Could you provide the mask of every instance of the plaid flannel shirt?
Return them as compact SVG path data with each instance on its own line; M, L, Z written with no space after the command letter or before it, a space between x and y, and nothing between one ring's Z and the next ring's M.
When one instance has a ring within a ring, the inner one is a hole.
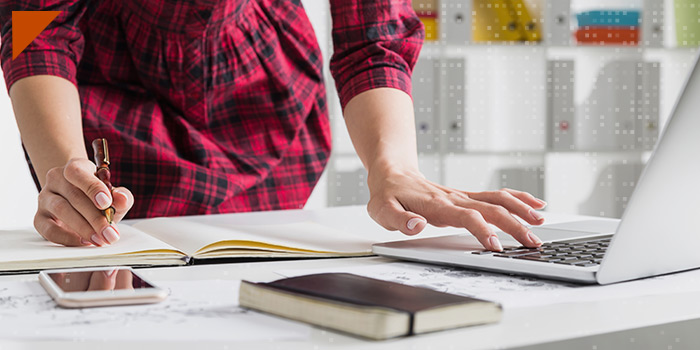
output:
M78 88L82 107L83 133L87 147L93 138L106 137L110 143L112 183L129 188L136 197L128 218L302 208L328 161L331 145L320 50L308 19L299 0L199 0L187 1L137 0L4 0L0 5L2 45L0 56L8 90L19 79L35 75L55 75L73 82ZM331 65L343 108L355 95L372 88L391 87L411 93L410 75L422 44L423 28L407 0L331 0L334 49ZM63 12L15 60L11 60L11 10L57 10Z

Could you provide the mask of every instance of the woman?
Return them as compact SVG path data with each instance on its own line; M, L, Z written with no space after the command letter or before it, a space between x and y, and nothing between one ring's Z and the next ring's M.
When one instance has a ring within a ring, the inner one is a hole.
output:
M302 208L328 160L331 143L322 75L322 60L313 31L299 0L202 0L184 1L146 0L9 0L2 4L2 64L23 143L40 190L34 226L45 239L68 246L113 244L119 239L118 226L109 224L99 210L113 205L118 212L115 219ZM540 224L543 218L535 211L545 204L527 193L510 190L474 193L455 190L427 181L418 170L415 140L410 74L421 47L424 31L408 0L331 0L334 48L331 65L349 131L355 147L369 174L369 215L385 228L415 235L428 224L465 227L488 249L501 250L501 244L486 223L493 223L529 247L539 246L540 240L510 214L514 214L533 224ZM15 59L11 60L11 10L53 10L62 12L37 39ZM121 185L112 192L94 176L95 165L89 161L89 141L102 136L110 141L112 182Z

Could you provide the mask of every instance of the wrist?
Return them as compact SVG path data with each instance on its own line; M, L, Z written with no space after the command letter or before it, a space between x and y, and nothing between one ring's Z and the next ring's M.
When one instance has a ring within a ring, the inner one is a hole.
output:
M417 176L421 178L424 178L417 165L417 161L408 161L404 160L377 159L373 163L368 165L368 182L376 182L377 180L381 180L398 176Z
M52 169L57 168L62 168L68 165L72 161L82 159L89 160L85 151L77 150L74 152L67 151L63 152L59 151L54 153L47 154L47 153L37 155L35 154L29 154L33 167L42 188L46 185L46 174Z

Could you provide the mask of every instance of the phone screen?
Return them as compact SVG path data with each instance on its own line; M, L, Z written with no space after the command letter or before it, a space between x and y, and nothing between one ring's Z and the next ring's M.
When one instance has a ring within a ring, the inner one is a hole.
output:
M63 292L77 292L94 291L117 290L130 290L155 288L128 269L111 269L109 270L81 271L75 272L49 273L48 275Z

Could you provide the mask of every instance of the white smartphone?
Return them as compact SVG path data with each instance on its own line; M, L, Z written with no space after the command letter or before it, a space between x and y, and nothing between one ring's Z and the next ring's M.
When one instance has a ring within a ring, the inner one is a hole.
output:
M49 270L41 271L39 275L39 282L60 307L75 308L156 303L165 299L167 295L166 291L153 285L137 274L130 267L102 267L96 268Z

